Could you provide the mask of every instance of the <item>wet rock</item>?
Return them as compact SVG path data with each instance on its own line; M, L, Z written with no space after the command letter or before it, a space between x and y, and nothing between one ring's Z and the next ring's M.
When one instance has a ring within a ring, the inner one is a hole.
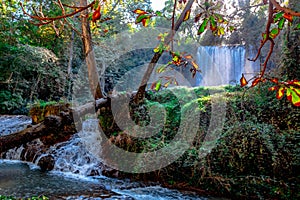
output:
M49 171L53 169L54 168L55 160L53 156L51 155L47 155L42 157L41 157L39 161L38 160L38 165L41 169L43 171Z

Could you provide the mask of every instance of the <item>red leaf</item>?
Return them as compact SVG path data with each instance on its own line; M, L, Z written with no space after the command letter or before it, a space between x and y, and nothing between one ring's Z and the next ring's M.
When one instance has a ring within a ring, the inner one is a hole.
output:
M281 99L283 96L285 91L285 87L280 87L277 92L276 97L277 99Z
M270 80L272 82L276 84L278 84L278 78L274 78Z
M242 76L240 80L241 87L243 87L247 85L248 83L248 82L244 76L244 74L242 74Z
M154 90L157 82L153 82L151 85L151 90Z
M255 87L260 81L261 83L261 78L256 78L252 83L251 87Z
M300 81L296 80L291 80L293 81L289 81L288 84L291 85L295 85L299 87L300 87Z
M271 87L267 90L272 91L278 90L279 87L278 86L275 86Z
M292 22L293 20L293 16L287 13L284 13L283 17L289 21Z
M95 22L101 18L101 13L100 12L101 6L99 5L98 7L94 12L92 16L92 21Z
M195 23L199 21L202 15L202 13L198 13L200 14L197 14L194 21L195 21Z

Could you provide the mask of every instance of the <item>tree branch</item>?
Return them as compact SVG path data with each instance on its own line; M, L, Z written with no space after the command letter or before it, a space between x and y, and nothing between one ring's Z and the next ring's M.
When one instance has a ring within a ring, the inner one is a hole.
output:
M53 21L66 18L73 16L78 13L82 12L82 11L87 9L93 6L95 2L94 0L93 2L87 5L88 6L81 7L77 10L74 11L74 12L67 14L55 17L43 17L31 15L25 11L25 10L22 3L20 1L20 5L24 14L28 16L33 19L41 21L52 21L48 23L51 23ZM45 24L44 22L43 25Z
M135 103L139 103L144 97L147 84L154 69L156 65L156 64L163 53L165 51L163 50L160 52L156 52L151 60L143 77L136 95L134 99ZM164 45L167 46L171 41L173 37L173 34L177 31L184 20L184 18L186 14L191 8L194 2L194 0L189 0L179 18L175 24L173 30L170 31L167 36L164 42Z
M300 12L298 12L288 8L280 6L280 4L275 0L269 0L275 7L277 9L293 16L295 16L300 17Z

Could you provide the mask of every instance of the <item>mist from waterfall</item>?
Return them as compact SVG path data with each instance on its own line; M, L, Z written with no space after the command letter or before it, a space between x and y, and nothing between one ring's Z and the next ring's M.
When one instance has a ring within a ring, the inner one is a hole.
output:
M195 86L211 86L230 85L234 85L238 84L241 77L243 73L248 80L260 71L260 66L259 61L253 62L250 61L246 58L251 58L256 55L254 49L250 47L248 48L242 45L237 45L235 46L199 46L197 54L197 62L200 68L201 72L196 75L196 82Z

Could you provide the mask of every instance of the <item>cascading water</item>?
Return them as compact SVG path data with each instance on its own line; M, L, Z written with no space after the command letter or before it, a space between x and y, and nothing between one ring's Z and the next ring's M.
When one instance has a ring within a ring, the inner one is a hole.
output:
M37 166L29 163L29 166L23 163L5 160L0 160L0 194L5 195L12 195L18 197L26 197L35 196L43 194L54 199L68 199L72 200L85 199L121 199L119 200L141 199L154 200L159 199L166 200L181 199L202 200L209 199L190 193L183 193L176 190L172 190L158 186L148 186L142 183L134 182L127 180L120 180L106 177L101 174L103 165L100 158L102 153L100 143L102 139L98 129L98 121L94 119L90 119L83 122L81 131L75 134L69 141L57 144L51 147L42 154L38 154L34 164L38 163L39 159L46 155L50 155L54 157L55 163L53 171L47 172L41 172ZM21 154L25 147L22 147L10 150L6 153L6 159L17 160L21 160ZM31 142L37 145L42 145L41 141L38 139Z
M260 66L259 62L251 62L246 59L254 56L254 52L250 46L247 50L245 46L239 45L237 46L199 46L197 54L197 62L202 72L196 75L196 86L216 86L234 84L232 85L238 84L243 72L247 79L248 78L252 77L260 71Z

